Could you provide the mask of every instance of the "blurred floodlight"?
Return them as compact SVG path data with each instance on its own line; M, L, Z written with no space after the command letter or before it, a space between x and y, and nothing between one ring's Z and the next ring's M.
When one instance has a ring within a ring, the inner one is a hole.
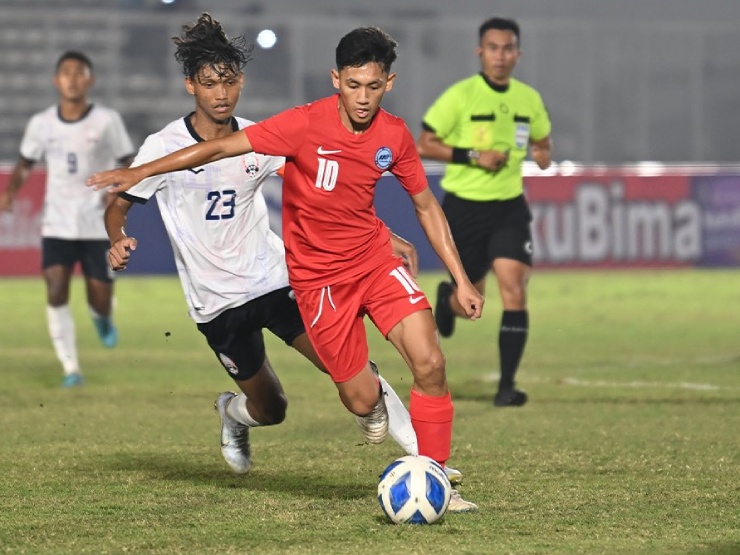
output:
M643 161L636 164L636 171L637 175L644 176L653 176L662 175L665 171L665 165L662 163L654 161Z
M168 5L173 4L177 1L175 0L161 0L162 3Z
M265 49L269 49L276 45L277 39L275 32L269 29L263 29L257 36L257 43L261 48Z

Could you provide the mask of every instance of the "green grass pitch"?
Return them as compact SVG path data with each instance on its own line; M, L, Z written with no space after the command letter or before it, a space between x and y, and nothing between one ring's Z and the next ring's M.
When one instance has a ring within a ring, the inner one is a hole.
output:
M377 475L402 452L390 438L381 446L364 445L351 415L341 406L331 381L270 335L267 350L289 396L288 418L283 425L252 431L253 471L247 476L233 476L219 453L219 422L212 405L217 393L233 387L188 316L177 278L121 276L117 285L119 347L108 351L99 344L87 313L81 281L76 277L72 301L86 386L70 391L60 389L61 373L46 332L42 279L0 279L0 553L107 554L130 553L165 554L605 554L733 555L740 551L740 272L693 271L541 272L534 275L530 290L530 338L517 382L530 394L530 404L520 409L493 409L491 402L497 376L497 330L500 306L492 284L482 321L460 322L453 338L443 340L456 413L451 464L465 472L461 493L481 506L478 514L448 516L429 527L395 526L383 520L376 498ZM407 400L411 377L397 353L368 325L372 357L403 399ZM440 275L426 274L419 282L432 296Z

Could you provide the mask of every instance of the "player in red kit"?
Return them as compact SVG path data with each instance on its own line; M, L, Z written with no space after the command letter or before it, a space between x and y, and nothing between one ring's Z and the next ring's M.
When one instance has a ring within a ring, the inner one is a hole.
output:
M428 184L413 138L404 121L379 108L384 94L391 89L396 75L389 70L396 57L396 42L378 27L357 28L343 37L336 49L336 68L330 73L338 94L281 113L227 137L205 141L140 166L95 174L87 183L97 188L113 185L112 192L122 192L149 176L197 167L210 162L251 152L286 157L283 187L283 232L289 277L309 338L337 387L342 403L356 415L368 441L380 443L387 433L388 418L380 385L371 368L363 319L367 314L382 334L397 348L413 373L409 413L417 436L419 452L444 465L449 458L454 410L446 381L445 364L430 304L391 247L389 231L373 210L374 188L385 170L395 175L409 195L425 234L457 283L457 298L471 320L480 317L484 300L466 276L443 213ZM478 506L463 499L455 489L448 511L458 512L474 511Z

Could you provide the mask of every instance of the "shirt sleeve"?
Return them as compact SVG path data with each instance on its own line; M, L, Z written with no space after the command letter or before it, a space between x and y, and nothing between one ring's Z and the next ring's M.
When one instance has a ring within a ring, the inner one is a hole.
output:
M285 164L285 158L281 156L265 156L265 169L264 173L268 176L277 174L280 175L280 173Z
M295 156L306 134L308 121L305 109L301 107L296 107L285 111L253 125L243 128L254 151L261 154L286 157Z
M167 174L163 174L146 178L126 191L129 200L137 201L143 203L147 201L159 191L163 189L167 183ZM139 150L131 166L132 167L139 166L167 155L162 139L156 135L149 135Z
M416 147L414 139L408 127L404 125L398 158L392 165L390 169L391 173L397 178L409 195L414 195L419 193L428 187L428 184L424 168Z
M540 95L535 92L535 107L534 116L531 124L530 137L535 141L543 139L551 134L551 123L548 112Z
M20 154L24 159L35 162L39 162L44 158L45 150L43 132L44 134L42 117L37 116L33 116L29 121L25 129L23 137L20 146Z
M431 128L438 137L444 140L452 133L458 122L459 118L459 109L464 105L464 101L457 92L459 88L453 85L443 93L437 99L429 108L423 118L423 122L427 127Z

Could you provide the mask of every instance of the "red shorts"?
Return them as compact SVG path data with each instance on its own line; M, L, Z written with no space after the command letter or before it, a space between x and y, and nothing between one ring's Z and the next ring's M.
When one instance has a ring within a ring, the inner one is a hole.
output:
M317 353L336 383L348 381L362 370L368 361L368 344L363 319L367 314L385 338L396 324L412 313L432 308L427 299L398 257L391 257L387 262L355 280L325 287L317 290L294 290L308 336Z

